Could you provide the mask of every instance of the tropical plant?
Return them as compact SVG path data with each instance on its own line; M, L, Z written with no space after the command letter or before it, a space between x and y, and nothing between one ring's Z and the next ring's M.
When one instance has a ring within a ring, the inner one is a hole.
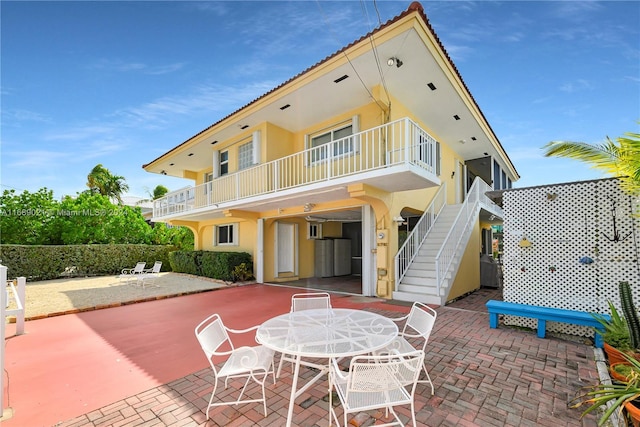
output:
M162 185L157 185L154 189L152 194L153 200L155 200L162 197L167 193L169 192L168 188Z
M574 398L570 403L571 408L577 408L587 404L590 406L582 413L582 417L604 406L604 411L598 422L598 426L604 425L607 421L616 410L621 411L625 404L640 398L640 362L631 355L623 354L629 363L629 373L627 377L627 383L604 384L602 383L588 386L583 388L583 393ZM606 406L611 402L610 406Z
M625 281L620 281L619 284L620 300L629 331L631 348L635 351L640 348L640 320L632 298L631 287L629 283Z
M570 158L591 164L593 168L599 169L622 180L623 188L633 195L638 195L640 191L640 134L634 133L625 133L623 137L619 137L614 141L607 137L603 144L590 144L582 142L558 141L551 141L542 148L547 151L543 154L548 157L552 156Z
M611 301L607 301L611 314L610 319L603 316L597 313L592 314L595 319L601 324L603 331L597 331L602 334L602 336L605 343L621 351L626 351L631 349L630 336L629 329L625 318L621 316L615 306Z
M53 197L53 192L45 187L33 193L26 191L18 193L14 190L4 190L0 197L0 219L1 241L5 244L25 244L29 245L60 244L54 225L59 209L58 203Z
M87 176L87 185L91 193L97 193L118 201L121 206L123 202L121 197L129 188L123 176L114 175L106 168L101 164L97 164Z

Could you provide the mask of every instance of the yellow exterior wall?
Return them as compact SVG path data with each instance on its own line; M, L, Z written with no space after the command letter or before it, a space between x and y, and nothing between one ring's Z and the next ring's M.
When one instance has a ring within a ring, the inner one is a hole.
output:
M481 237L479 221L474 227L468 244L460 263L460 267L449 292L448 300L454 299L480 288L480 265Z
M200 233L202 237L201 247L198 249L220 252L247 252L254 255L255 246L256 226L255 221L245 220L234 218L224 218L200 227ZM238 224L238 245L226 245L218 246L214 245L214 231L216 226L229 224Z
M266 123L265 126L266 131L263 132L262 141L262 162L269 162L286 156L296 152L296 144L295 135L291 132L287 130L270 123Z

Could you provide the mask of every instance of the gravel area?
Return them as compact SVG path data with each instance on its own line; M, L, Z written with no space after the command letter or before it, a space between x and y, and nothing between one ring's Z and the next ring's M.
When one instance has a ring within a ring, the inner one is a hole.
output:
M33 319L109 307L135 302L170 297L228 287L237 285L201 277L177 273L167 272L161 274L151 283L147 283L144 288L134 281L128 282L119 280L118 276L109 276L60 279L36 282L27 282L26 291L25 319ZM15 308L15 302L11 301L9 308Z

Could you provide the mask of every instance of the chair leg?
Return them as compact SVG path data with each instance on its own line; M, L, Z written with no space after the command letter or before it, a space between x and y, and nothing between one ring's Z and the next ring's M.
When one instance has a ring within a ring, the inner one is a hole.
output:
M285 353L282 353L281 356L278 366L277 375L276 373L276 378L278 378L280 377L283 364L284 361L289 361L293 363L293 360L287 358Z
M432 381L429 375L425 364L423 367L423 370L427 378L426 380L419 380L416 382L425 384L427 383L430 385L431 389L431 394L434 395L434 386Z
M206 414L206 419L209 420L209 412L211 408L213 405L213 401L217 388L218 382L217 378L215 379L214 380L214 387L210 398L209 403L207 407Z

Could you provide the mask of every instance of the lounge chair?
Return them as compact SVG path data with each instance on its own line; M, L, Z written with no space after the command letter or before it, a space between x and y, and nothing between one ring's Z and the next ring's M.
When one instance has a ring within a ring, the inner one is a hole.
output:
M143 290L147 282L153 283L159 275L162 265L162 261L155 261L153 268L149 269L145 269L141 275L137 277L137 282L143 286Z
M139 276L143 274L146 264L145 262L138 262L134 268L126 268L122 270L120 275L118 276L120 281L125 280L128 282L132 280L136 280Z

